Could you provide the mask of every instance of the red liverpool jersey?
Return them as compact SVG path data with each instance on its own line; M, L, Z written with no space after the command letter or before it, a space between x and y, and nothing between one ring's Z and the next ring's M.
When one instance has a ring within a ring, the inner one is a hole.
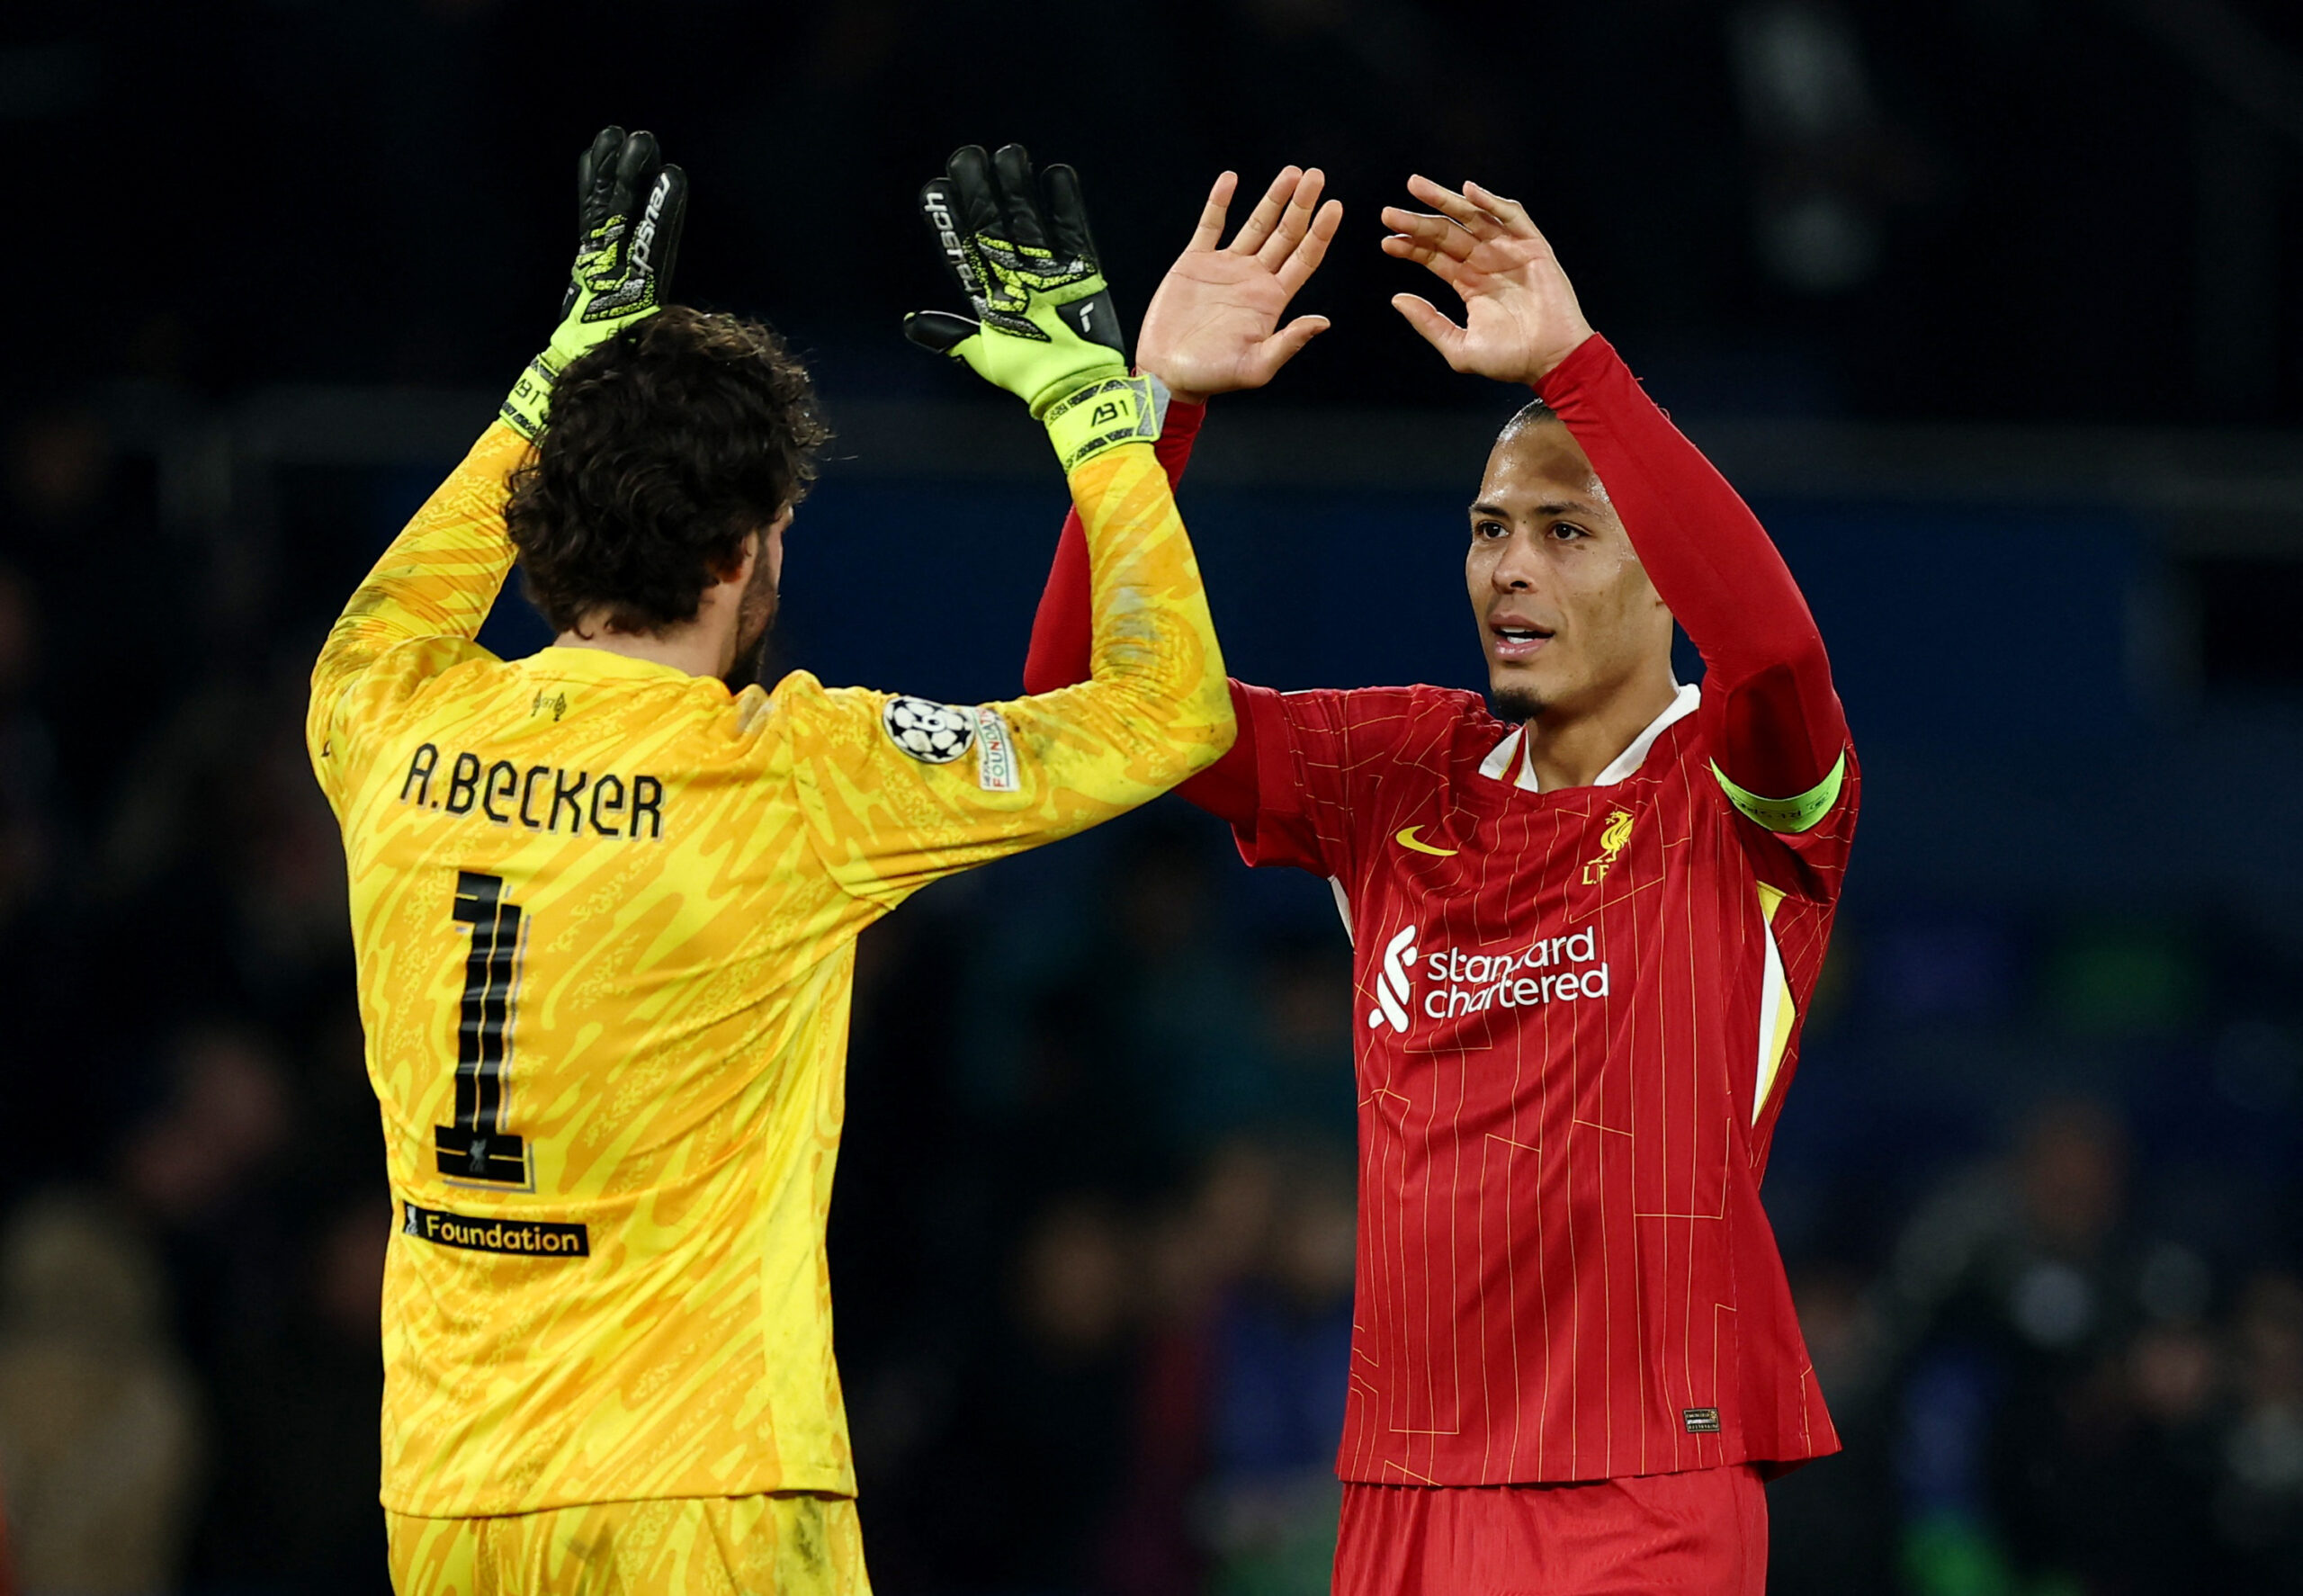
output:
M1734 809L1713 775L1691 686L1607 773L1611 784L1541 794L1521 763L1522 730L1492 718L1476 695L1429 687L1240 695L1256 718L1259 811L1239 835L1250 863L1304 866L1334 881L1355 941L1361 1194L1353 1367L1339 1471L1349 1481L1465 1484L1596 1479L1813 1456L1837 1448L1757 1192L1775 1117L1796 1063L1795 1030L1817 976L1850 838L1859 785L1851 764L1834 813L1797 837L1769 833Z
M1181 794L1229 821L1251 864L1300 865L1331 879L1354 938L1362 1166L1353 1366L1339 1473L1352 1482L1465 1485L1592 1480L1818 1456L1837 1449L1758 1192L1776 1116L1796 1066L1798 1027L1817 978L1854 829L1860 784L1820 635L1781 557L1741 498L1645 395L1606 339L1593 336L1544 379L1539 391L1587 454L1657 591L1704 657L1707 670L1588 787L1541 792L1525 759L1526 730L1490 716L1477 695L1426 686L1280 694L1233 682L1239 740ZM1065 532L1035 630L1026 685L1044 692L1089 674L1089 566L1076 520ZM1179 478L1204 412L1172 407L1159 453Z

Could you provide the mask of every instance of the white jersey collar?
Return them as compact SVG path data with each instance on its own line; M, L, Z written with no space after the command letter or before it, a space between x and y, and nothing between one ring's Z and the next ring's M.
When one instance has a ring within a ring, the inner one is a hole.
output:
M1615 785L1636 772L1663 731L1697 710L1700 702L1700 687L1694 683L1679 685L1672 701L1591 784L1594 788ZM1515 727L1482 762L1479 774L1496 780L1512 779L1514 785L1528 791L1541 792L1530 762L1521 757L1526 740L1525 727Z

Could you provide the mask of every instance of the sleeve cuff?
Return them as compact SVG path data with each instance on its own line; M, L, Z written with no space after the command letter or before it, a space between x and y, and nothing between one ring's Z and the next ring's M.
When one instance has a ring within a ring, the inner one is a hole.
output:
M1533 386L1535 393L1555 410L1563 399L1579 391L1595 377L1623 363L1618 354L1603 336L1595 331Z
M1185 404L1170 399L1166 408L1160 435L1155 450L1172 486L1178 484L1187 467L1206 411L1205 404Z
M1175 399L1171 396L1166 405L1161 435L1163 440L1188 443L1196 436L1205 420L1207 408L1206 403L1189 403Z

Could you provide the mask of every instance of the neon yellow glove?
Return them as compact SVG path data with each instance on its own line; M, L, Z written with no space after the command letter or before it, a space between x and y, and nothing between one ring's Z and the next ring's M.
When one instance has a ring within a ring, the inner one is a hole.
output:
M1065 166L1052 166L1035 184L1029 157L1013 143L989 157L981 146L966 146L952 156L945 176L930 180L921 190L920 206L959 287L972 303L976 319L942 311L914 312L903 322L907 336L924 347L963 360L987 380L1023 399L1047 428L1066 472L1094 454L1122 443L1156 441L1160 426L1152 381L1130 376L1121 328L1097 256L1075 171Z
M501 406L501 418L533 442L546 425L551 387L569 363L628 325L657 311L666 300L685 214L688 184L680 166L664 165L654 135L611 126L599 133L579 161L579 243L561 308L561 320L546 348L534 358Z

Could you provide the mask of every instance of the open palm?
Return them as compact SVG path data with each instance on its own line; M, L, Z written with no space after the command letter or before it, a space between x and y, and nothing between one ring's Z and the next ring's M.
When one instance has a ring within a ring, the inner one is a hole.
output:
M1228 171L1216 181L1189 244L1163 280L1145 315L1138 340L1138 364L1160 379L1178 399L1197 403L1213 394L1260 387L1330 323L1322 316L1300 317L1282 329L1278 323L1293 296L1316 270L1340 222L1340 202L1319 203L1324 175L1288 166L1278 175L1229 246L1218 247L1237 178Z
M1571 285L1548 244L1520 205L1467 183L1458 194L1420 176L1410 179L1410 193L1435 207L1436 216L1387 206L1382 220L1395 231L1383 241L1388 254L1421 263L1456 291L1465 307L1465 321L1460 327L1420 295L1398 294L1392 302L1456 371L1517 382L1536 382L1592 334Z

